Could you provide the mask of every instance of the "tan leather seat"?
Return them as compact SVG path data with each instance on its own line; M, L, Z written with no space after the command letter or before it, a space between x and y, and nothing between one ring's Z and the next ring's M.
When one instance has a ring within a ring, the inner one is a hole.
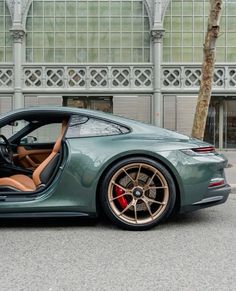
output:
M44 183L42 177L43 173L47 170L47 168L53 161L58 154L59 151L61 147L61 142L65 132L67 125L67 121L63 121L62 124L62 128L60 136L57 139L55 143L52 151L50 155L37 167L33 173L32 178L22 174L15 175L8 177L0 178L0 187L8 188L19 191L34 191L36 190L38 186L42 185Z

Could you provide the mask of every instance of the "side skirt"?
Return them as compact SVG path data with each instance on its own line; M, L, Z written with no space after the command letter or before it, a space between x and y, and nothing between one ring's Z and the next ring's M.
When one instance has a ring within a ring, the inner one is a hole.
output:
M97 215L93 214L78 212L30 212L28 213L0 213L0 218L46 218L73 217L86 217L95 218L96 216Z

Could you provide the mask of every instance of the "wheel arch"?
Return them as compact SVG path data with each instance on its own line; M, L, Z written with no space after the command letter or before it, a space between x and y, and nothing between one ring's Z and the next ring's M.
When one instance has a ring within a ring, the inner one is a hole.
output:
M102 169L100 177L99 177L96 189L96 207L98 214L101 210L101 208L99 196L101 189L100 190L102 180L106 175L109 170L117 163L125 159L130 158L139 158L137 157L148 158L154 160L154 161L159 163L166 168L169 172L174 181L176 189L176 199L173 211L175 213L174 214L179 212L181 204L181 192L182 186L180 180L181 180L177 172L173 170L173 167L171 167L171 163L163 157L157 154L148 152L142 153L144 152L140 153L124 153L120 156L114 158L108 161L107 162L104 168Z

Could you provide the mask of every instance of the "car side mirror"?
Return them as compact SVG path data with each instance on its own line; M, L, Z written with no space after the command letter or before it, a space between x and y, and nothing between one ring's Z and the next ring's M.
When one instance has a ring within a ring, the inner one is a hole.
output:
M27 136L22 138L20 143L23 144L31 144L37 142L37 138L33 136Z
M30 144L35 143L37 140L37 138L33 136L27 136L27 143Z

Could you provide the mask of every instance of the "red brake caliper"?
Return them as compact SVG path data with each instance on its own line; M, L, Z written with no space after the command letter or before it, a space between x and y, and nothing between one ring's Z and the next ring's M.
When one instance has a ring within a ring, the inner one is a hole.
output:
M118 198L119 197L118 200L117 198L118 202L123 209L126 207L127 207L128 203L124 196L120 197L125 191L118 186L115 186L115 192Z

